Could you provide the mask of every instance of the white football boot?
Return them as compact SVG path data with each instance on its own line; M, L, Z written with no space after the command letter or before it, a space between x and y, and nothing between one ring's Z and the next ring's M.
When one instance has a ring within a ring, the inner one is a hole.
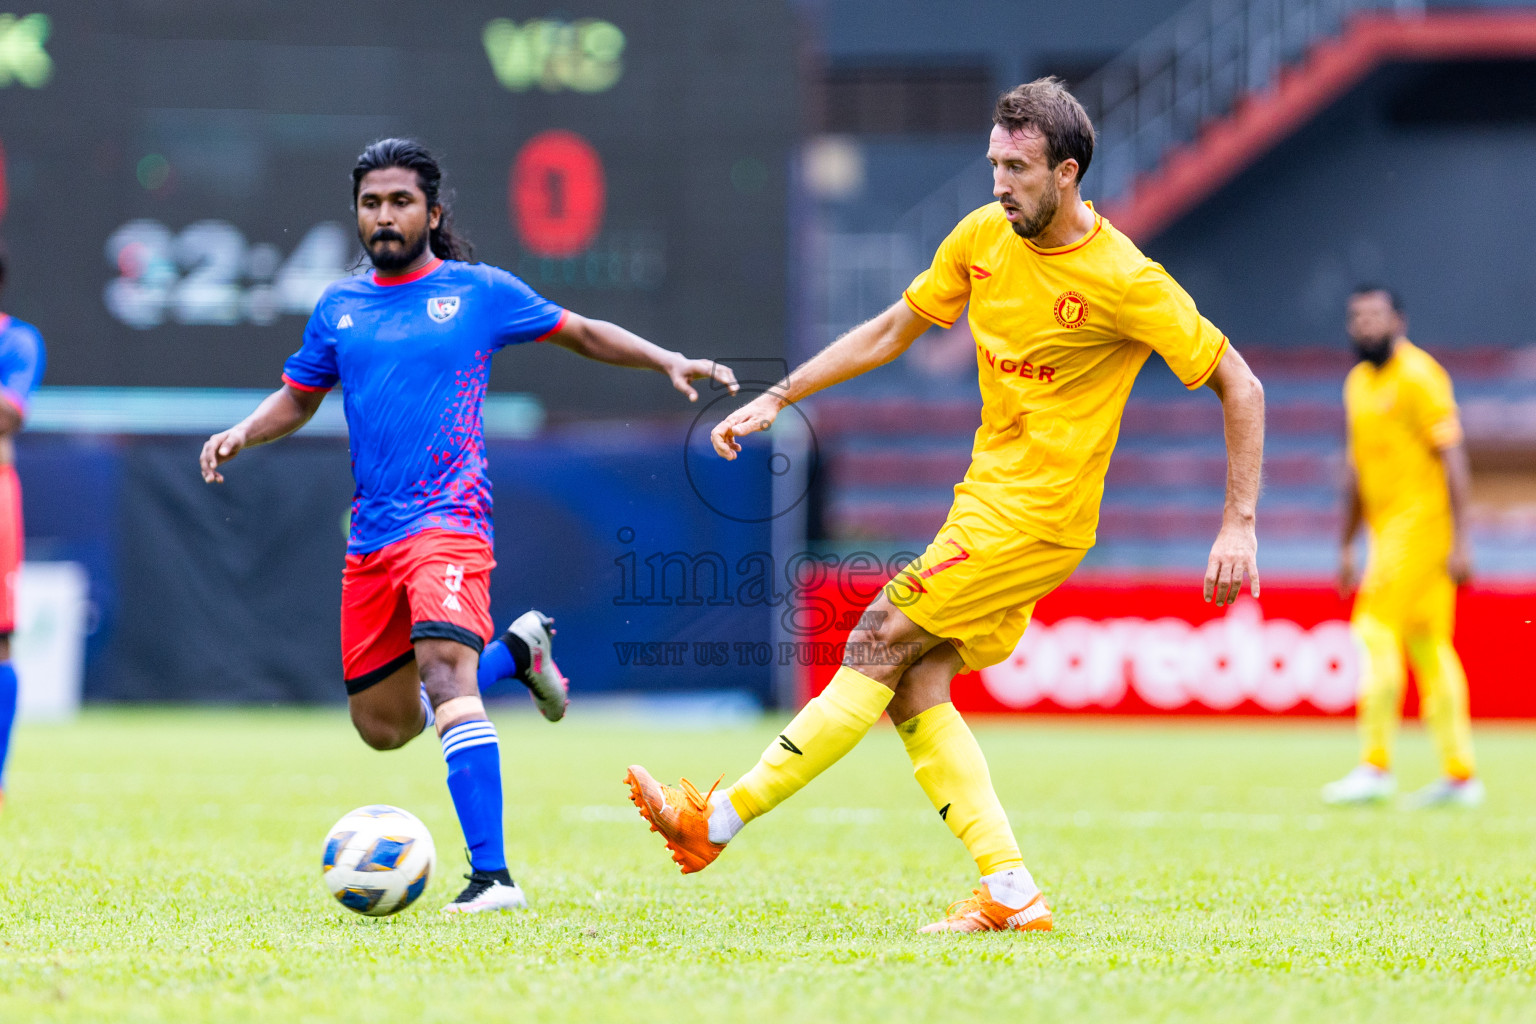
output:
M1485 798L1485 790L1482 781L1475 777L1463 780L1444 777L1406 796L1403 801L1403 807L1412 810L1445 807L1475 808L1481 806Z
M1322 787L1322 800L1329 805L1357 805L1387 800L1395 793L1396 783L1392 773L1368 764L1359 764L1345 776Z
M498 873L476 871L465 876L470 882L455 900L442 908L443 914L457 914L526 909L528 904L524 893L505 871Z
M540 713L551 722L559 721L565 714L569 701L568 694L569 682L559 670L552 657L553 619L535 610L530 610L512 622L507 631L521 638L527 645L529 652L529 668L519 679L527 686Z

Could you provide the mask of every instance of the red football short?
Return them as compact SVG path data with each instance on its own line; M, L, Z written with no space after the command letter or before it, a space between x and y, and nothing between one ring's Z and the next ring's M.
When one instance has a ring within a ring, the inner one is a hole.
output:
M15 630L17 581L23 554L23 535L22 506L19 480L13 465L0 465L0 636L7 636Z
M495 564L490 544L478 536L436 529L420 532L371 553L347 556L343 578L341 638L347 694L356 694L389 676L414 658L414 641L427 638L454 640L480 652L493 633L488 590L490 572Z

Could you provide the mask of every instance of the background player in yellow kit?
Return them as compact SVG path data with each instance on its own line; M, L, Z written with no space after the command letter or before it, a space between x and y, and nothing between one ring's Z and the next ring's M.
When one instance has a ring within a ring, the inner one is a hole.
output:
M1481 804L1485 790L1475 774L1469 722L1467 679L1452 642L1456 588L1471 577L1465 518L1470 474L1450 378L1435 359L1404 337L1406 323L1396 296L1388 288L1372 285L1357 289L1348 302L1347 329L1360 360L1347 377L1344 392L1348 429L1348 462L1340 572L1340 589L1347 594L1360 584L1351 622L1365 650L1357 705L1362 762L1346 776L1324 787L1323 796L1328 803L1362 803L1389 798L1396 789L1391 769L1392 740L1400 720L1405 683L1405 651L1419 688L1422 718L1432 733L1441 759L1443 777L1409 797L1412 806ZM1369 563L1361 582L1352 545L1363 520L1370 533Z
M1247 574L1257 595L1255 516L1263 437L1263 390L1242 359L1174 281L1081 199L1077 187L1094 151L1093 127L1078 102L1053 78L1018 86L999 99L988 149L997 200L962 219L900 301L844 336L714 429L712 439L722 457L735 458L738 437L769 428L782 406L893 360L931 325L950 327L969 304L983 404L971 465L944 526L928 549L890 582L849 637L848 656L826 689L800 712L752 770L722 794L701 795L688 783L664 787L637 765L627 776L633 798L686 873L707 867L746 823L772 809L853 748L884 712L889 714L912 759L917 780L978 865L982 884L924 931L1048 930L1052 920L991 784L985 757L948 698L952 676L1006 660L1025 631L1035 602L1065 581L1094 542L1104 478L1133 379L1152 351L1159 352L1189 389L1210 386L1223 400L1229 467L1226 507L1204 580L1206 600L1235 601Z

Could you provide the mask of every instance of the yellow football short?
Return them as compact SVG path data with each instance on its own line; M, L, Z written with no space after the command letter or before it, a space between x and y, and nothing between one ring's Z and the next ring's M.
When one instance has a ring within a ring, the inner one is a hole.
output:
M1448 573L1447 564L1451 547L1449 529L1433 524L1427 528L1416 524L1407 528L1389 528L1372 533L1369 562L1357 596L1353 614L1356 619L1368 616L1386 625L1402 636L1423 635L1450 636L1454 628L1456 588Z
M958 497L937 537L917 559L907 565L886 585L885 595L900 610L926 631L954 642L968 668L975 671L1008 659L1029 623L1036 602L1064 582L1083 559L1088 549L1061 547L1021 532L975 498Z

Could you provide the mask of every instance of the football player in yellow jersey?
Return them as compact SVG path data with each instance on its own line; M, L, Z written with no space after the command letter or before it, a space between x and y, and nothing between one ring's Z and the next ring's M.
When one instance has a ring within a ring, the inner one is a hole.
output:
M983 405L972 465L933 544L889 582L851 634L844 663L824 691L806 705L746 775L722 793L662 785L638 765L627 776L633 799L686 873L707 867L746 823L774 808L854 747L881 715L888 712L935 809L976 861L982 884L923 931L1049 930L1052 915L1024 862L974 737L948 700L952 676L1001 662L1016 648L1036 602L1066 580L1094 542L1103 481L1133 379L1152 351L1160 353L1189 388L1211 387L1223 402L1229 469L1225 515L1205 572L1204 597L1222 604L1235 600L1248 576L1257 595L1255 512L1262 452L1263 392L1242 359L1174 281L1080 198L1078 185L1093 153L1094 131L1080 104L1053 78L1018 86L998 100L988 150L997 201L964 218L900 300L870 322L855 328L715 428L711 439L722 458L735 458L739 437L769 428L783 406L891 361L932 325L950 326L969 303Z
M1483 801L1483 785L1476 777L1470 734L1467 680L1452 642L1456 588L1471 577L1464 515L1470 475L1450 379L1441 366L1404 336L1406 323L1395 295L1386 288L1374 285L1358 288L1349 301L1346 326L1360 360L1348 375L1344 390L1348 430L1348 461L1340 576L1340 590L1347 594L1360 584L1351 622L1364 649L1358 704L1361 763L1347 775L1323 788L1327 803L1361 803L1389 798L1396 789L1391 770L1391 742L1400 718L1405 682L1404 651L1412 664L1421 697L1421 714L1438 747L1443 777L1409 797L1410 806L1454 805L1475 806ZM1352 545L1363 520L1370 533L1370 557L1363 581L1358 576Z

